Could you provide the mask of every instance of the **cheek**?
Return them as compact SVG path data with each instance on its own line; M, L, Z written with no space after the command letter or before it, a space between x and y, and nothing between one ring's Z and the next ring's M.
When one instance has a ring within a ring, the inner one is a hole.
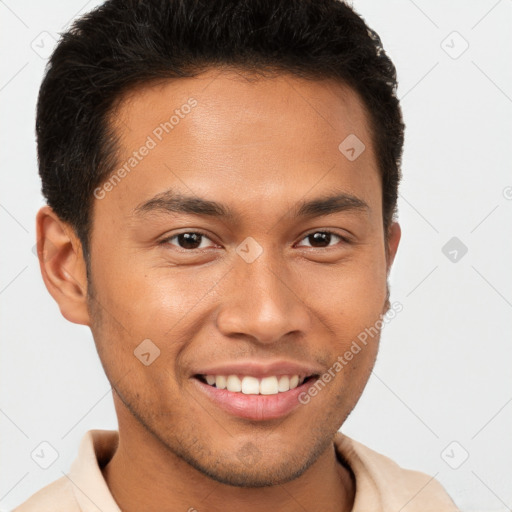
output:
M327 379L332 378L330 387L333 399L340 407L354 406L363 390L375 362L379 345L381 320L387 293L385 263L378 253L356 258L335 269L327 267L306 279L307 287L303 292L311 311L317 314L317 325L325 334L325 344L323 349L329 351L330 369Z
M101 287L99 298L114 318L118 319L132 335L143 338L152 336L161 339L178 328L183 319L201 309L201 302L211 294L228 269L224 265L206 266L202 268L173 268L171 264L153 263L151 267L144 261L134 258L129 264L125 258L122 264L114 264L107 260L97 274Z
M215 295L215 287L227 271L220 266L185 272L166 268L145 269L141 264L138 270L130 265L110 267L103 265L103 273L93 274L97 293L97 301L93 301L94 309L92 313L95 326L91 327L98 351L106 372L114 381L123 377L129 371L134 393L138 389L168 389L171 374L175 374L179 382L179 373L184 371L181 364L182 354L202 327L209 296ZM151 362L146 367L145 362Z
M313 311L319 312L335 333L344 339L373 324L380 318L386 298L387 288L385 266L384 260L379 258L361 254L361 257L355 257L336 267L319 267L313 272L303 272L305 287L303 294L307 303Z

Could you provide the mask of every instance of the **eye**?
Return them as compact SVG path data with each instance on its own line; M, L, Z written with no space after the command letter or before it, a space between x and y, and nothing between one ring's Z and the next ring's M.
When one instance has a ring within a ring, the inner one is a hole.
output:
M329 244L334 240L332 238L341 240L346 243L350 243L348 239L331 231L316 231L304 236L303 240L307 239L310 245L308 246L315 248L331 247L337 244Z
M215 245L205 233L199 232L184 232L172 236L162 240L161 244L168 244L177 246L182 249L189 251L208 248L208 244L204 243L207 239ZM315 231L305 236L302 240L306 240L310 243L307 246L314 248L321 248L332 247L336 245L336 241L340 240L345 243L350 243L349 239L331 231Z
M167 238L160 243L165 244L176 245L179 247L186 250L203 249L209 246L207 245L203 245L203 240L210 240L204 233L198 232L183 232L185 233L180 233ZM171 242L175 239L177 243Z

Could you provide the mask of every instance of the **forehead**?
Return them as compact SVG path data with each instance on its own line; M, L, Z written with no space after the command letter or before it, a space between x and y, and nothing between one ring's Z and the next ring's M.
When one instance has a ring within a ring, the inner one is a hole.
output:
M371 202L379 201L380 185L367 112L359 96L351 88L333 80L312 81L285 74L269 78L256 77L242 72L212 69L196 77L168 80L135 89L124 97L112 115L111 122L119 139L117 162L105 200L94 208L115 208L129 216L140 202L171 188L187 193L242 205L263 200L274 201L278 198L287 206L314 189L322 193L334 186L367 198ZM350 159L343 151L347 145L354 146L358 152L365 148L357 159Z

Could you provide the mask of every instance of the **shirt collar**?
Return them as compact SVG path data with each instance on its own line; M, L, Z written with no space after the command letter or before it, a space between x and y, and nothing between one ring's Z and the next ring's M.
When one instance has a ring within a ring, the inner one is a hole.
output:
M113 456L118 444L119 434L117 430L96 430L88 430L81 441L77 457L72 464L68 475L74 495L82 512L121 512L108 487L101 470Z

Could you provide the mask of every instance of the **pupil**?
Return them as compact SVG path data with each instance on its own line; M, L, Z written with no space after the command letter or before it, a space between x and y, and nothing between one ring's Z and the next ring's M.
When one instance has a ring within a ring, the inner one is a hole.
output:
M321 247L322 246L328 246L330 242L331 237L331 233L322 232L318 232L308 236L310 244L315 247L317 247L318 246L314 244L319 242ZM327 242L323 245L322 244L323 242Z
M188 249L195 249L199 247L201 240L202 235L195 233L183 233L177 236L181 247Z

